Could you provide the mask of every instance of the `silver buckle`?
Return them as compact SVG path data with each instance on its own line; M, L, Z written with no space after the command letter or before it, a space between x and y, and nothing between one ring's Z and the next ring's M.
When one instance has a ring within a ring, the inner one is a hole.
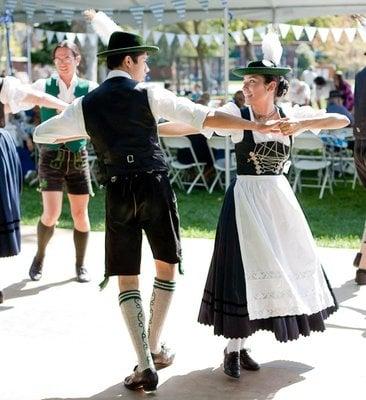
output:
M127 155L126 159L127 157L127 160L128 163L133 163L134 161L134 156L132 155Z

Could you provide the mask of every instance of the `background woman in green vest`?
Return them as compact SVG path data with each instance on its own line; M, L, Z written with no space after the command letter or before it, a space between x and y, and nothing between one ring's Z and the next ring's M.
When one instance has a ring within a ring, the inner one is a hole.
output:
M63 190L66 186L72 216L74 224L74 240L76 255L76 277L79 282L88 282L90 278L84 264L84 260L90 227L88 212L88 203L91 186L87 152L85 140L75 140L66 144L52 145L45 145L41 147L39 165L39 178L43 204L43 212L37 227L37 238L38 248L29 271L30 278L35 281L41 280L46 247L53 234L55 225L61 213L62 208ZM83 96L98 86L96 83L79 78L76 73L81 59L79 48L72 42L64 41L56 45L53 51L53 58L57 73L53 75L48 79L39 79L31 87L60 98L67 103L71 103L75 98ZM41 107L41 122L43 122L57 114L53 109Z

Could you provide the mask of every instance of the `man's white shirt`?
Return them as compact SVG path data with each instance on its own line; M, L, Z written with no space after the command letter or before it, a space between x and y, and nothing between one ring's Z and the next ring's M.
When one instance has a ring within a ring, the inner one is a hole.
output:
M170 91L153 84L139 83L137 87L146 88L147 92L148 100L152 114L157 122L162 118L169 121L185 123L201 130L204 122L211 109L202 105L196 104L185 98L178 97ZM48 120L37 127L33 137L34 141L40 143L55 143L61 138L65 138L72 140L84 138L89 138L85 128L84 117L82 107L82 98L76 98L66 110L59 115ZM120 70L113 70L108 74L107 79L118 77L125 77L131 79L129 74Z

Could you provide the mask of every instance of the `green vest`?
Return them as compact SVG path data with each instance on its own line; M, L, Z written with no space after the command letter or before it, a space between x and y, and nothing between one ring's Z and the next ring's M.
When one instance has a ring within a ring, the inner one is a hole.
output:
M89 81L78 78L78 81L74 91L75 98L77 98L86 95L89 91ZM47 78L46 83L45 92L56 97L58 96L59 92L59 86L56 78L52 77L48 79ZM65 143L65 147L66 147L72 152L78 152L81 148L86 146L86 142L85 138L80 140L71 141ZM44 107L41 107L40 110L41 123L53 117L57 114L56 110ZM46 146L54 151L60 148L61 144L50 144Z

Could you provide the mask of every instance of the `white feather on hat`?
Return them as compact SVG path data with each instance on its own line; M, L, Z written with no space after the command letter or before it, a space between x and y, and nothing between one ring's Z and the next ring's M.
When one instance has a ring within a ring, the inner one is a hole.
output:
M271 61L277 66L280 64L280 60L282 55L283 49L278 36L275 32L269 32L263 37L262 44L263 59Z
M108 45L109 39L113 32L118 31L122 31L122 28L115 23L112 19L107 16L104 12L98 11L92 20L91 24L94 30L98 35L104 45Z

